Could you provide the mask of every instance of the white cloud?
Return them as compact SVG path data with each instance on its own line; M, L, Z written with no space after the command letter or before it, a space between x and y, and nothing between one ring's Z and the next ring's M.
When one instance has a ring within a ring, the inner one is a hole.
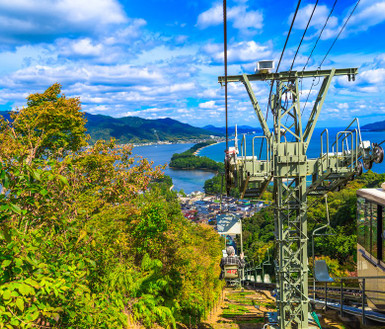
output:
M93 44L92 40L89 38L82 38L84 39L80 39L73 41L66 45L67 46L62 54L62 55L67 56L71 55L88 56L97 56L101 54L103 50L103 45L99 43L100 44Z
M228 48L228 62L239 62L243 63L248 62L256 62L259 60L270 58L272 56L271 45L261 45L253 41L245 41L233 44L230 44ZM223 61L223 50L220 44L208 44L203 47L204 51L209 55L216 61L219 62Z
M385 21L385 1L383 0L377 1L379 0L373 0L369 1L362 1L362 4L357 7L357 11L352 17L349 23L349 27L350 27L352 31L365 31L371 27L376 25Z
M197 26L202 29L206 28L210 26L220 25L223 21L223 6L220 4L216 4L215 6L206 11L202 13L198 16Z
M119 44L131 44L132 40L137 39L142 36L142 28L148 23L144 19L140 18L134 19L129 19L127 25L123 28L117 30L112 33L106 38L104 39L104 43L108 45Z
M378 69L368 70L361 73L358 77L364 81L368 83L377 84L379 83L384 84L385 82L385 70L384 68L380 68Z
M91 33L101 30L107 25L125 23L127 18L120 4L115 0L93 0L91 4L88 0L64 0L60 1L48 0L16 0L12 1L4 0L0 0L0 28L2 32L0 39L3 43L9 43L14 44L20 41L37 42L51 38L57 35L61 35L72 33L86 32Z
M54 67L38 65L19 70L5 77L0 82L0 86L7 87L16 86L28 83L39 86L47 86L58 81L63 84L70 83L77 83L86 82L90 84L112 84L116 86L123 85L131 85L145 82L152 84L161 84L163 80L160 72L143 67L141 68L125 64L123 65L110 66L94 65L86 65L78 67L69 65L65 65Z
M199 108L210 109L212 109L216 107L215 102L216 101L206 101L208 102L201 103L199 104Z
M379 24L385 21L385 0L362 0L357 7L354 13L351 17L345 29L340 36L340 40L347 37L352 33L355 33L368 30L371 27ZM325 29L323 32L321 39L324 40L336 37L340 30L343 24L347 19L354 7L354 3L346 12L345 17L343 17L339 20L336 16L331 16ZM314 15L310 24L310 27L314 27L316 31L312 36L314 37L318 35L328 16L331 8L324 5L321 5L316 8ZM294 27L298 29L304 29L310 17L314 4L309 4L299 10ZM294 15L293 14L290 16L289 23Z
M263 15L259 11L251 10L245 5L241 4L241 5L227 8L227 18L230 23L231 21L233 27L244 32L250 32L262 29L263 25ZM206 11L201 13L198 17L197 23L197 27L204 29L210 26L215 26L223 23L223 5L218 3Z
M330 10L327 6L323 5L318 5L316 8L309 26L318 29L322 28L330 12ZM304 7L299 9L295 21L294 28L302 30L306 28L308 21L309 20L315 4L309 4ZM338 19L334 16L331 16L328 22L328 27L334 27L338 24ZM291 24L294 14L293 12L288 19L288 24Z

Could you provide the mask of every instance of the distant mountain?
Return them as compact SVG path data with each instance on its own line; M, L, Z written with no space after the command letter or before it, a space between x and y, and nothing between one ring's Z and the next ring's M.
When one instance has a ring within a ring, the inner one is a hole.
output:
M365 125L360 128L363 129L371 131L385 131L385 120L383 121L381 121Z
M10 112L6 111L0 111L0 116L1 114L4 118L5 119L9 121L11 121L10 116Z
M175 141L180 140L209 138L210 135L219 135L204 129L195 127L169 118L152 120L135 117L114 118L102 115L93 115L86 112L87 123L86 127L93 140L102 139L108 139L112 137L116 138L121 143L126 143L163 141Z
M87 121L86 128L91 137L91 142L101 139L108 140L113 137L120 143L137 143L163 141L173 141L193 139L201 139L208 138L212 135L223 135L209 131L204 129L191 126L169 118L162 119L150 120L132 116L128 117L118 118L102 115L96 115L85 113ZM0 112L6 119L10 120L9 112Z
M262 131L262 129L258 127L253 127L245 125L240 125L242 126L237 126L237 130L238 134L243 134L247 133L260 132ZM216 127L212 125L207 125L202 128L213 133L221 134L225 134L226 132L226 128L224 127ZM231 126L233 127L228 127L228 131L230 135L234 135L235 133L235 126Z

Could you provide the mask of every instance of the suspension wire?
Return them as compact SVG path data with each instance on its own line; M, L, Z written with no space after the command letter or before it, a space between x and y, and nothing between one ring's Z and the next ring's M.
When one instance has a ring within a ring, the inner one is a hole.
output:
M309 26L313 16L318 4L319 0L317 0L314 6L311 14L305 29L299 44L298 46L294 57L289 71L291 72L295 62L296 56L297 58L298 53L303 41Z
M335 0L335 1L323 26L314 45L302 70L303 73L305 70L313 54L315 49L318 44L319 40L320 40L325 29L332 14L333 13L338 0ZM306 99L304 106L302 110L301 115L302 116L306 107L308 100L314 86L315 80L315 78L313 78L312 84Z
M327 52L324 56L320 64L317 69L318 70L320 70L323 64L330 52L334 46L336 42L339 38L341 34L344 30L346 26L353 14L361 0L358 0L355 5L348 17L345 21L339 32L333 42L329 48ZM314 78L309 92L304 106L302 111L302 115L305 109L310 95L313 87L314 87L315 78ZM334 7L333 5L333 9L334 11Z
M224 63L225 83L225 111L226 131L226 151L227 153L229 148L228 145L228 100L227 79L227 7L226 0L223 0L223 11L224 31Z
M308 29L309 26L313 17L315 11L317 7L319 0L317 0L314 6L311 14L308 21L305 29L301 38L300 42L298 46L291 65L289 71L289 78L287 79L290 79L291 73L297 56L300 48L301 46ZM290 116L286 116L285 125L285 127L289 117ZM287 99L287 92L286 94L286 101ZM293 103L294 101L294 96L293 98ZM285 105L286 107L286 103L285 101Z
M285 50L291 33L301 2L301 0L299 0L289 29L288 34L286 38L284 46L282 51L280 57L275 73L277 73L279 69ZM271 99L272 91L274 83L274 80L272 80L271 83L266 113L265 118L266 124L268 119L269 108L271 108ZM261 146L259 154L259 160L261 157L264 142L264 138L262 141Z
M304 71L307 66L320 39L324 31L331 16L333 12L338 1L339 0L335 0L335 1L324 24L316 41L314 46L313 47L309 56L308 57L307 61L302 70L302 72Z
M224 25L223 23L224 31L224 62L225 84L225 110L226 132L226 149L225 154L226 158L229 156L228 151L229 153L229 149L228 122L228 99L227 76L227 5L226 0L223 0L223 19ZM229 197L230 190L230 186L228 186L229 170L229 166L228 159L226 159L225 164L226 186L227 197L228 195Z
M285 50L294 24L299 8L301 1L302 0L299 0L290 26L288 34L286 38L284 46L282 51L280 57L275 73L277 73L279 69ZM274 80L272 80L269 95L267 107L266 120L267 120L270 105L270 100L274 83Z
M337 36L328 50L323 59L321 62L320 67L321 67L324 62L332 49L337 41L341 34L344 30L348 22L352 16L354 12L361 0L358 0L356 3L356 4L348 17L344 23L344 24L340 30Z

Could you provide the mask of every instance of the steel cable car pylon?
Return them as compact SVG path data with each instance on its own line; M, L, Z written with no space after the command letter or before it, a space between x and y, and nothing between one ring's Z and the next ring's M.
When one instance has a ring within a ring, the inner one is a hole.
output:
M350 129L337 135L334 145L335 152L329 152L328 131L324 132L327 137L326 148L317 159L307 159L307 151L328 90L333 77L346 75L351 81L359 71L355 68L275 73L263 72L249 75L245 74L226 77L227 82L242 82L245 86L250 99L261 126L268 145L266 159L258 159L253 155L249 156L245 153L238 156L238 144L234 148L235 152L228 152L225 159L227 172L227 185L240 188L243 197L259 197L272 180L274 184L275 214L275 230L278 259L276 268L278 321L280 328L308 328L309 299L308 294L308 261L307 246L308 242L307 221L307 195L322 195L342 185L362 172L362 165L359 158L371 163L380 158L381 150L377 149L373 153L373 145L361 141L360 129ZM251 86L251 81L276 81L276 89L270 100L274 124L273 132L270 130ZM308 120L304 120L301 114L299 91L299 79L318 77L323 80ZM351 149L344 145L351 136ZM225 77L218 77L219 82L224 85ZM307 185L307 177L311 177L311 183ZM286 102L291 97L292 103ZM292 141L287 141L289 135Z

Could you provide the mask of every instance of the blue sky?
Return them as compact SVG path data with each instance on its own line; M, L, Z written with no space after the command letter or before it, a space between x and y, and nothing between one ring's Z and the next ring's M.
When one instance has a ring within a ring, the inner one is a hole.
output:
M25 98L28 94L43 91L55 82L61 82L65 95L81 97L83 111L117 117L138 116L151 119L168 117L197 126L211 124L224 127L224 91L217 82L217 75L223 75L223 46L222 1L200 0L149 0L145 1L89 0L0 0L0 110L7 110L25 105ZM318 126L343 126L358 116L363 124L385 119L385 101L383 96L385 89L385 0L361 0L353 16L323 65L323 69L331 68L358 67L360 73L355 82L348 82L346 77L335 78L331 87ZM228 16L229 74L253 73L258 60L273 59L278 61L297 1L228 0ZM308 69L316 69L357 0L339 0L324 32L309 62ZM243 85L232 83L229 87L229 123L259 126ZM301 71L335 0L320 0L310 27L293 68ZM280 70L288 70L315 1L303 1ZM254 84L255 92L264 110L266 106L269 86L266 82ZM311 83L311 79L302 83L302 101L306 99ZM313 91L309 99L310 105L317 94Z

